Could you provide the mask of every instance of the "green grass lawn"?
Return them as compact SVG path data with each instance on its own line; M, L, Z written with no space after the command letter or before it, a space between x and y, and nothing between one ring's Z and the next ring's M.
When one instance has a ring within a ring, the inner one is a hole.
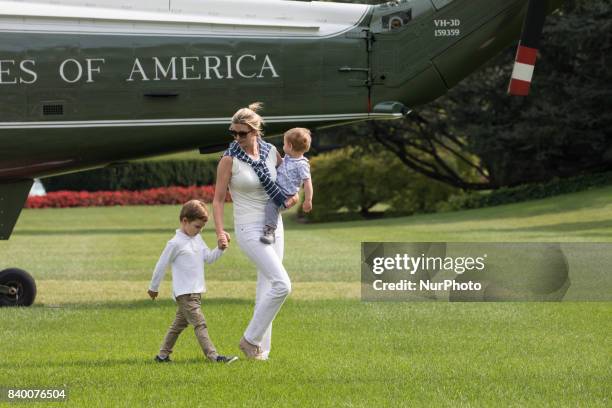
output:
M158 255L176 227L178 206L41 210L25 210L10 241L0 243L1 267L16 266L29 270L37 279L40 294L36 306L25 309L0 309L0 386L69 386L69 405L94 406L514 406L611 406L612 303L366 303L359 300L360 241L583 241L612 242L612 187L494 208L373 221L306 225L296 223L291 214L286 215L286 266L294 283L294 291L275 321L272 359L266 362L240 361L228 367L204 363L191 329L185 332L176 346L173 365L156 365L151 361L175 312L168 279L162 286L161 301L146 300L145 291ZM207 269L208 293L203 303L213 340L221 352L238 354L237 343L252 313L255 272L235 245L220 261ZM214 236L210 227L203 238L210 243Z

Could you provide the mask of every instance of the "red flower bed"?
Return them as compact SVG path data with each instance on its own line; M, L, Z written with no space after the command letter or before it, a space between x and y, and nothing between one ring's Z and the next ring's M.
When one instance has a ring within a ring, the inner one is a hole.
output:
M182 204L192 199L199 199L208 203L212 202L214 195L214 186L193 186L189 187L168 187L137 191L108 191L90 192L62 191L52 192L42 196L32 196L27 198L25 208L55 208L101 206L147 205L178 204ZM231 203L231 198L228 192L226 201Z

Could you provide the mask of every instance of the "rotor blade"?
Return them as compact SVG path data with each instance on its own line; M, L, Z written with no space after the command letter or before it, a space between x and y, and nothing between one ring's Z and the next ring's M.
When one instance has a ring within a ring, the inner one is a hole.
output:
M517 52L512 76L508 90L508 94L519 96L528 96L538 53L540 39L542 32L548 7L548 0L530 0L526 17L524 23L521 38Z

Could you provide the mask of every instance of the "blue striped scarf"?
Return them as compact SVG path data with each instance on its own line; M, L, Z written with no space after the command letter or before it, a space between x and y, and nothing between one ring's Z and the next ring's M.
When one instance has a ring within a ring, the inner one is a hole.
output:
M281 207L288 198L272 180L270 174L269 170L266 164L266 160L271 149L272 145L263 141L258 138L259 154L259 160L254 160L250 157L245 152L236 141L233 141L223 155L234 157L250 165L253 169L260 181L260 182L267 194L274 202L277 206Z

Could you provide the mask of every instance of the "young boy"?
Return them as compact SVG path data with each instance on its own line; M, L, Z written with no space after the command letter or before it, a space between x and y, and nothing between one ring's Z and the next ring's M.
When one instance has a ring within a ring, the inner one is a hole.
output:
M305 198L302 209L306 212L312 211L312 203L313 189L310 172L310 166L308 160L302 155L310 149L311 139L311 134L309 130L305 128L293 128L284 133L284 144L283 149L285 153L282 163L277 169L277 175L276 184L286 196L294 196L303 184L304 187ZM266 206L265 213L265 224L263 234L260 241L266 244L271 244L275 242L275 231L277 227L277 223L279 211L285 208L284 206L278 207L273 200L269 200Z
M158 354L154 360L158 362L170 362L169 356L179 335L189 324L193 324L196 337L206 357L212 362L231 363L237 360L237 356L223 356L218 354L208 334L206 321L201 310L201 294L205 292L204 273L204 263L212 263L220 257L228 245L227 236L219 240L218 247L210 250L201 238L200 233L208 219L208 214L205 204L198 200L191 200L183 205L180 214L180 229L176 230L176 234L167 244L154 270L148 293L153 300L158 296L158 289L165 273L167 266L171 264L172 272L173 297L176 301L178 308L175 319L168 331Z

